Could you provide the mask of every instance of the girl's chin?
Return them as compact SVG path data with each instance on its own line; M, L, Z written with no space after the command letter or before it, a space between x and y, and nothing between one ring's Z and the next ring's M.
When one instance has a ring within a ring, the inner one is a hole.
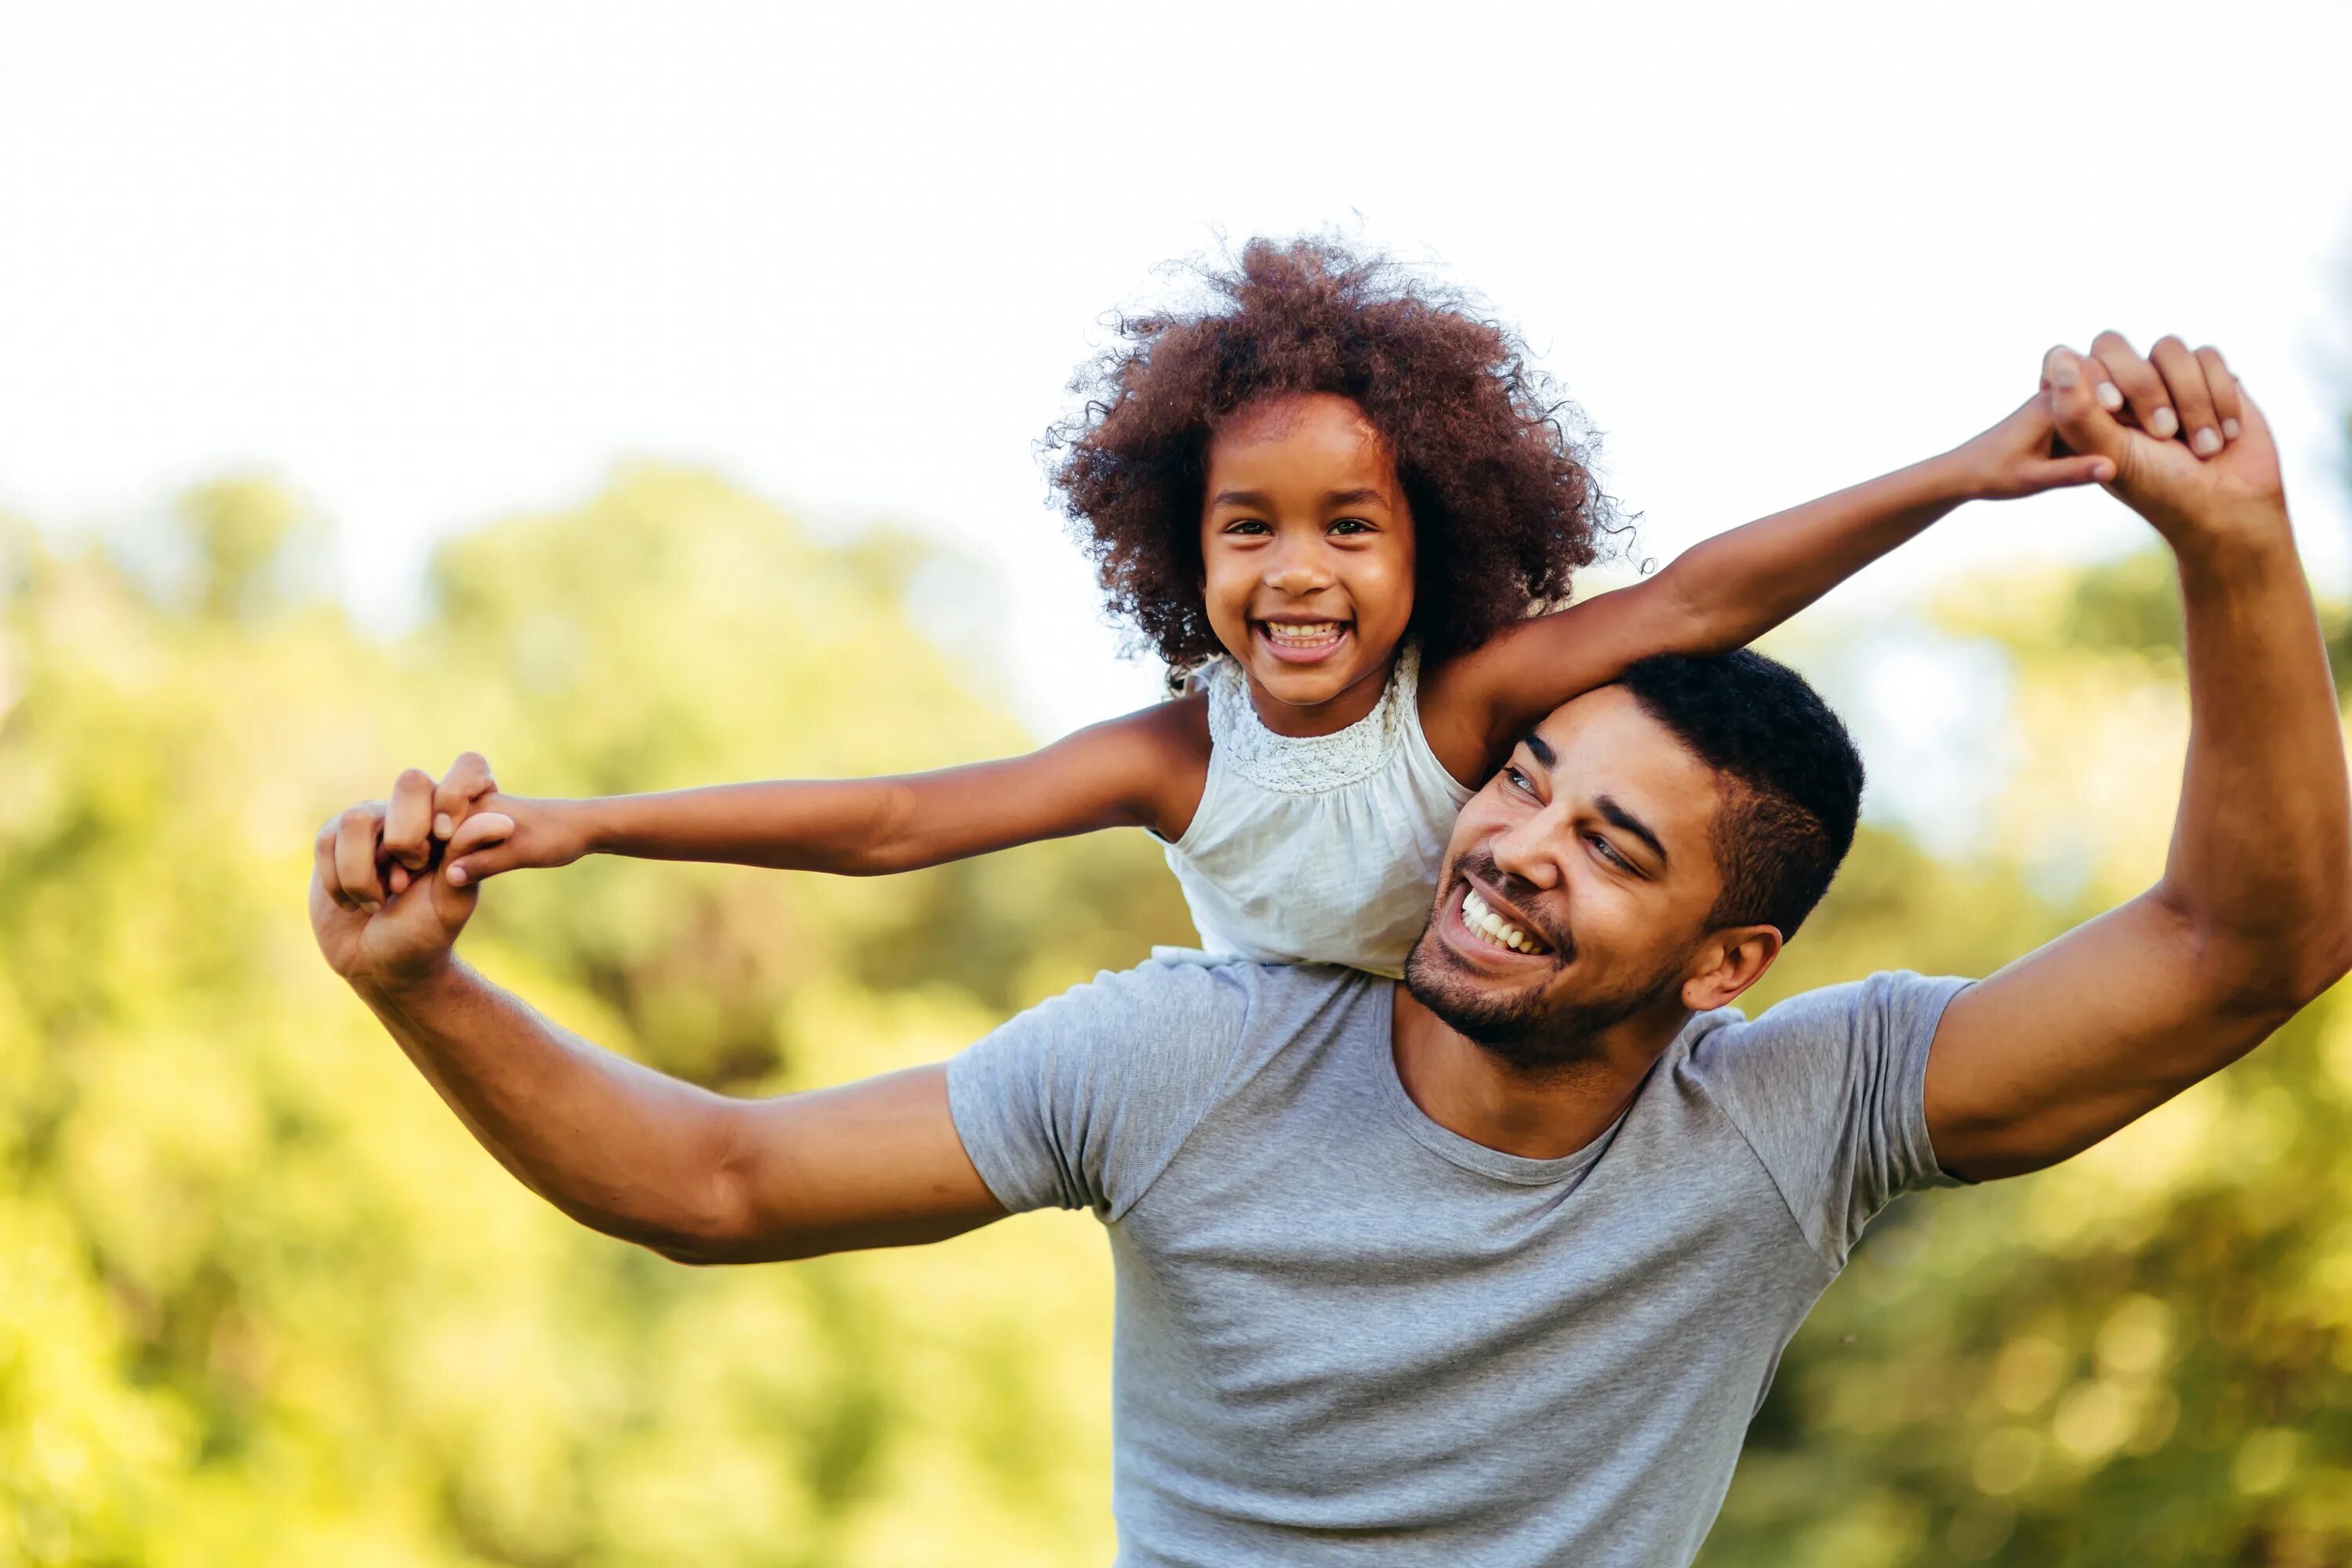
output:
M1333 701L1355 687L1366 671L1355 668L1352 661L1331 661L1304 666L1261 657L1251 664L1250 674L1264 692L1289 707L1314 708Z

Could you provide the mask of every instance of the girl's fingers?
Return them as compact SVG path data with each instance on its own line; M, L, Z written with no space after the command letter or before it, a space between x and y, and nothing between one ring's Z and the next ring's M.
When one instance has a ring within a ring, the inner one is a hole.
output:
M2043 363L2042 384L2049 388L2050 408L2059 434L2068 450L2081 458L2105 458L2117 473L2129 450L2130 435L2097 400L2088 370L2089 361L2062 345L2048 351Z
M2178 336L2168 335L2153 344L2149 356L2162 377L2180 422L2179 429L2193 452L2201 458L2217 455L2225 444L2201 363Z
M371 803L348 808L337 821L333 858L338 882L356 908L373 914L381 909L386 896L376 873L384 807L379 803Z
M2195 350L2197 360L2204 370L2207 387L2212 398L2221 434L2225 440L2236 440L2242 429L2242 403L2235 376L2229 369L2220 351L2209 345Z
M458 826L448 845L445 868L448 881L455 886L466 886L510 868L517 862L509 839L516 824L504 813L486 812L470 817Z
M395 783L383 830L383 854L410 869L420 869L428 863L434 784L430 777L420 769L409 768L401 773Z
M2126 412L2142 429L2161 439L2169 439L2179 432L2179 420L2156 369L2118 333L2105 331L2093 341L2092 356L2098 361L2124 395L2125 408L2116 412L2119 418Z
M2032 492L2109 481L2116 477L2116 469L2113 460L2104 456L2072 456L2061 458L2046 459L2038 464L2032 477Z

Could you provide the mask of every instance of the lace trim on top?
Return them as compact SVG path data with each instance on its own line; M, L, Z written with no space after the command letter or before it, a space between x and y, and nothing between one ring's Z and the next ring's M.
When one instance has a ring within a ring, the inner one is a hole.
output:
M1409 644L1401 651L1381 700L1366 716L1337 732L1315 737L1288 737L1267 729L1250 701L1245 678L1230 656L1220 656L1199 672L1208 694L1213 746L1227 766L1258 787L1286 794L1314 795L1351 784L1379 771L1402 742L1409 725L1416 721L1418 649Z

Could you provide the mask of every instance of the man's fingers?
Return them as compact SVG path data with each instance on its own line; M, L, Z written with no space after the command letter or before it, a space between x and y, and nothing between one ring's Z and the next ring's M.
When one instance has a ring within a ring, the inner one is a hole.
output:
M2242 405L2235 376L2230 370L2219 350L2208 345L2195 351L2197 360L2204 371L2207 388L2211 395L2221 434L2225 440L2236 440L2242 427Z
M2225 444L2200 362L2179 337L2168 334L2151 346L2150 359L2164 381L2179 422L2179 427L2191 450L2201 458L2217 455Z
M2179 418L2167 394L2162 377L2121 335L2111 331L2100 333L2093 342L2092 351L2124 395L2126 407L2140 427L2160 439L2169 439L2179 432Z
M498 789L488 763L479 752L468 751L457 756L435 791L433 831L436 837L448 839L476 801Z
M458 826L448 844L445 862L446 878L453 886L463 887L480 881L484 878L512 868L514 860L508 840L515 826L513 819L502 813L486 812L468 818Z
M314 874L323 892L339 907L349 911L359 912L361 904L342 886L337 860L337 848L341 818L331 819L320 828L314 844Z
M383 831L383 854L412 869L421 869L428 863L434 784L430 777L418 768L405 769L395 782Z
M386 897L376 872L384 808L380 802L348 808L337 821L333 859L338 883L352 907L373 913L381 909Z

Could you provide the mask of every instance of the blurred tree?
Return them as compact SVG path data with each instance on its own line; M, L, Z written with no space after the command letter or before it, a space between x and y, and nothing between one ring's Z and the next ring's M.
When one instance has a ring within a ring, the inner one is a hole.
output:
M930 1249L740 1271L688 1271L578 1230L519 1188L477 1148L314 955L299 902L316 823L412 763L480 746L513 790L554 794L938 765L1022 745L978 668L941 654L907 607L930 551L888 533L828 545L709 477L646 468L577 510L499 522L441 552L426 624L393 647L362 638L286 564L308 531L299 505L246 480L190 498L185 581L156 584L100 552L63 558L0 518L0 1564L774 1564L1106 1562L1108 1279L1090 1220L1034 1217ZM1790 1352L1707 1555L1707 1563L2322 1563L2352 1557L2352 1017L2326 1004L2253 1059L2084 1158L2039 1178L1906 1203L1875 1232ZM1179 901L1142 835L1107 835L876 882L603 861L494 886L468 952L562 1018L621 1049L738 1093L834 1080L948 1054L1014 1007L1186 932ZM1819 918L1773 975L1774 994L1892 964L1978 973L2152 877L2173 800L2183 712L2168 574L2153 556L1954 598L1948 623L2008 650L2024 764L1965 864L1872 831Z
M20 526L0 531L0 1563L812 1563L1107 1558L1107 1297L1087 1221L1011 1226L933 1252L732 1273L688 1271L577 1230L523 1193L483 1156L315 958L299 903L315 825L342 803L381 791L398 766L482 745L515 788L562 794L721 778L928 766L1021 744L973 672L951 667L898 606L907 541L820 547L775 513L698 475L639 470L580 511L506 522L451 546L435 567L436 614L393 648L356 637L335 608L281 591L299 509L264 485L214 486L186 505L194 594L146 582L100 553L59 560ZM1181 906L1140 834L1046 846L944 874L866 882L602 862L491 889L473 956L612 1045L739 1092L845 1078L947 1054L1031 995L1184 935Z

